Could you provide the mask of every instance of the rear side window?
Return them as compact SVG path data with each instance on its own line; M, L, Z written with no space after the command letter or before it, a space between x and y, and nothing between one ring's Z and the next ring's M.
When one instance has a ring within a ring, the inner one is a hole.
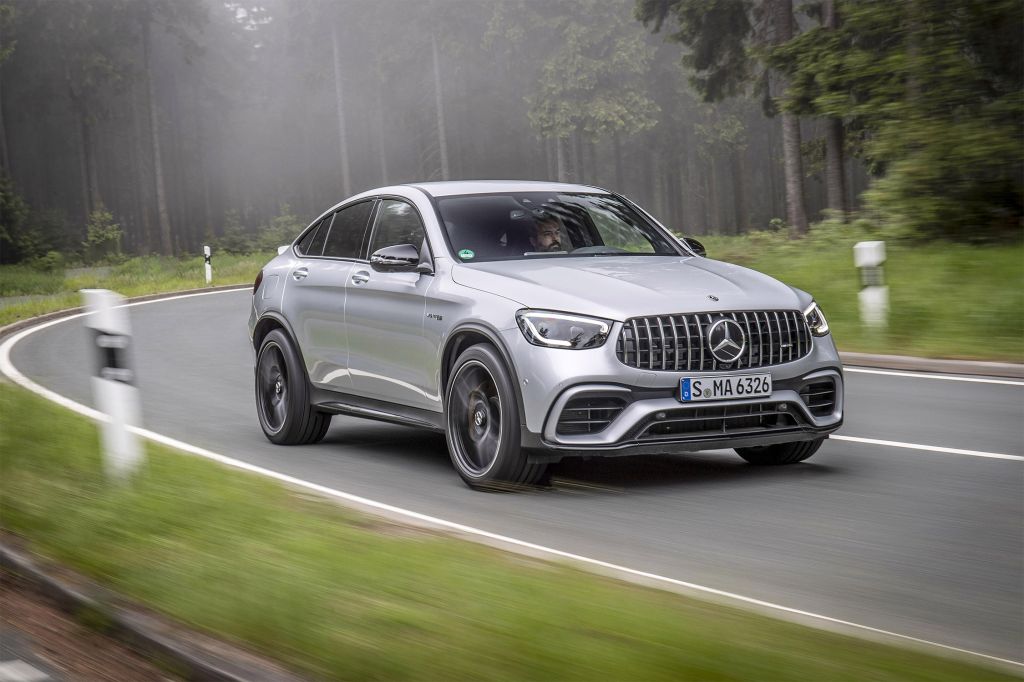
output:
M405 202L391 199L383 199L380 204L369 250L371 254L382 248L402 244L410 244L421 250L425 235L424 229L417 212L411 205Z
M308 231L296 245L296 249L300 255L320 255L318 254L310 254L310 248L322 226L324 221L322 221Z
M334 220L324 248L323 255L329 257L356 259L360 257L360 249L366 227L373 205L373 201L365 201L342 209L335 213Z

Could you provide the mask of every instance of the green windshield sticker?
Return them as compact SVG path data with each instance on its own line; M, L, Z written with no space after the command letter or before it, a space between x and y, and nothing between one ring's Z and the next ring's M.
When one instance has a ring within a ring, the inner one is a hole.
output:
M475 256L475 252L469 249L463 249L458 252L458 255L461 259L466 260L473 259Z

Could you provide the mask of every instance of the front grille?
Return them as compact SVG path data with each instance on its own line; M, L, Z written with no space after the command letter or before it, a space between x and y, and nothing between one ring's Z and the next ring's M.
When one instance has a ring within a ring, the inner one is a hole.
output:
M750 404L681 408L666 411L663 417L651 417L639 427L637 439L641 441L653 441L677 438L681 436L702 437L724 435L734 435L791 429L799 426L796 415L790 410L780 411L780 403L754 403Z
M633 318L626 321L617 341L616 354L622 363L638 369L694 372L759 368L790 362L806 356L811 351L811 335L803 315L797 311L740 311L668 315ZM713 324L722 318L729 318L737 322L745 333L746 345L740 357L732 363L722 363L713 356L708 345L708 331Z
M834 410L836 398L835 382L831 379L806 384L800 391L801 398L815 417L829 416Z
M608 426L610 422L616 418L626 405L626 401L618 397L583 397L571 398L562 411L555 432L560 435L573 435L598 433Z

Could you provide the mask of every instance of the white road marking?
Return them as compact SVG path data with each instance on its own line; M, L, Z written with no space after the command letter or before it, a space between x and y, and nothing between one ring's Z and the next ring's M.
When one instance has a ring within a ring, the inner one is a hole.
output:
M844 372L897 376L924 379L930 379L965 382L1008 385L1024 386L1024 381L1005 379L997 379L968 376L958 376L921 372L896 371L856 367L844 367Z
M836 440L901 448L970 456L1005 460L1024 461L1024 456L988 452L919 444L842 435L831 435L830 440Z
M20 660L12 660L8 661L0 662L0 682L40 682L51 679L50 676L25 662Z
M1006 665L1024 668L1024 662L999 657L807 611L636 569L498 534L341 491L232 458L138 427L130 427L136 434L149 440L235 468L260 475L297 487L313 491L370 510L422 524L448 530L514 551L535 555L544 555L574 562L595 572L646 585L669 586L748 604L765 610L778 612L810 620L976 657ZM98 421L107 421L106 415L45 388L24 376L10 361L10 351L16 343L30 334L71 318L62 318L23 330L9 338L0 347L0 372L22 387L80 414ZM164 300L225 292L205 292L198 294L189 294ZM139 305L156 301L147 301L128 305Z

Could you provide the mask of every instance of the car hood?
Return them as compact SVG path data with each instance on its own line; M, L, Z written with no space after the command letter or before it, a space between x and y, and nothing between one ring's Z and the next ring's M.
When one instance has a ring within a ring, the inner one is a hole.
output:
M617 320L638 316L724 310L800 309L808 302L798 291L766 275L740 266L704 258L681 257L636 256L632 257L590 257L542 258L456 265L452 273L454 281L462 285L506 297L528 307L579 313Z

